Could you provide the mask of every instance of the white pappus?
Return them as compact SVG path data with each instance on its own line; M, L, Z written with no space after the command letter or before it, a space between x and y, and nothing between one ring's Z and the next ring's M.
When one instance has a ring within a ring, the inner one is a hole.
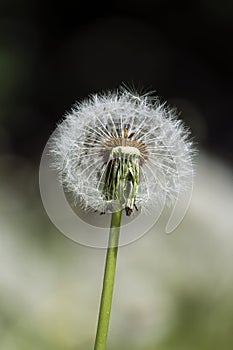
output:
M129 217L134 210L139 208L143 210L161 206L165 199L167 205L174 203L179 192L185 190L187 184L191 181L193 151L192 143L189 139L189 132L177 118L176 111L159 102L158 97L154 98L147 94L141 96L124 89L118 91L92 95L87 100L76 104L70 112L66 114L63 120L58 126L49 148L53 158L53 167L59 171L61 181L65 189L73 194L74 200L80 202L83 208L87 210L92 209L101 213L112 212L116 201Z

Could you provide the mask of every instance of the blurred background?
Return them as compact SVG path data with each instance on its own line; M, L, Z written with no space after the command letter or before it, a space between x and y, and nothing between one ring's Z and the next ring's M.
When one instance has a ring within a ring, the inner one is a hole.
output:
M42 151L56 124L75 101L79 101L91 93L118 87L123 82L142 91L155 90L162 100L174 105L182 112L181 117L192 130L192 136L199 149L196 170L196 180L191 206L181 225L170 237L163 234L166 221L166 216L146 235L135 243L120 249L109 339L109 349L136 350L200 350L231 349L233 340L233 208L232 165L233 157L232 98L233 54L232 50L233 18L233 2L229 0L205 0L185 2L154 1L146 0L140 2L128 0L109 3L95 2L58 3L22 0L2 0L0 6L0 256L0 350L85 350L93 347L101 287L105 251L81 246L65 238L51 223L41 203L38 182L38 170Z

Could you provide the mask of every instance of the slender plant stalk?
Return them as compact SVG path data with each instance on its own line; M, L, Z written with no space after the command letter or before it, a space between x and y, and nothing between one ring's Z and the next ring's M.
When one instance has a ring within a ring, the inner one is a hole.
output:
M111 309L113 291L116 267L118 247L121 219L122 212L120 211L112 213L111 225L110 229L108 247L106 256L104 277L102 291L99 314L96 337L95 342L94 350L105 350L106 346L108 331Z

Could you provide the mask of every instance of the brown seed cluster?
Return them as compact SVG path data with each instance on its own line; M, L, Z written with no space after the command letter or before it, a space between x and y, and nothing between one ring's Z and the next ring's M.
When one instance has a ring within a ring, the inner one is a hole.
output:
M109 160L109 156L111 152L114 147L122 146L124 147L128 146L129 147L133 147L137 148L140 152L140 164L142 164L146 161L148 156L148 152L145 144L142 142L136 139L132 139L134 135L134 133L128 134L128 129L124 128L123 136L119 137L113 136L106 141L103 145L101 151L100 150L102 157L103 155L104 162L107 162Z

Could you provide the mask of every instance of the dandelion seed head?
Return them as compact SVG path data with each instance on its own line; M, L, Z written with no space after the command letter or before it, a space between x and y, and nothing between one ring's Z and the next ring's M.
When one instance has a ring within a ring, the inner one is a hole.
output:
M61 181L65 189L73 194L75 201L81 202L84 209L92 209L101 212L107 212L112 210L112 206L115 200L120 200L122 207L126 208L126 214L130 215L133 210L139 208L146 211L153 207L160 207L165 197L167 205L172 205L176 199L179 192L184 190L189 182L192 175L192 160L194 152L192 144L189 140L189 132L178 118L176 111L165 104L160 103L158 98L150 98L147 94L140 96L121 88L119 91L93 95L81 103L77 103L65 117L59 125L50 145L50 151L53 157L53 167L59 171Z

